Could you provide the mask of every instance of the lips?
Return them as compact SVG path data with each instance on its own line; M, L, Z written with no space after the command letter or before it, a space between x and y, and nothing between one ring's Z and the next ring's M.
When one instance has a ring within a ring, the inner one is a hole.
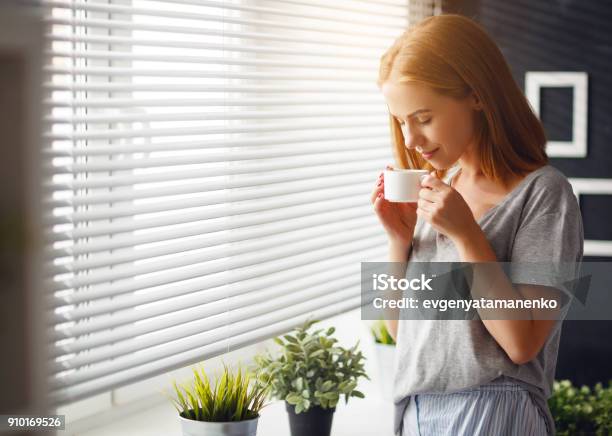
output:
M422 152L422 156L427 159L428 159L439 149L434 149L434 150L427 152Z

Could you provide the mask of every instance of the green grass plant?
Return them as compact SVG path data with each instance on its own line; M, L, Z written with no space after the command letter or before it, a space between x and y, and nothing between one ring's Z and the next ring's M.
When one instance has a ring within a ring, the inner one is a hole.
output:
M374 338L376 343L388 345L396 345L395 341L390 334L383 320L377 320L370 328L371 332Z
M174 394L170 398L179 414L185 418L198 421L217 422L227 422L249 420L258 417L268 391L269 387L260 383L255 383L256 376L240 367L234 374L224 363L224 368L213 387L203 367L193 369L193 378L190 383L178 384L173 380Z

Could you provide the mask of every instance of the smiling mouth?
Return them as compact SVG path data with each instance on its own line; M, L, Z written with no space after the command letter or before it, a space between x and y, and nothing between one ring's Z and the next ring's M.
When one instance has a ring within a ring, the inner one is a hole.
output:
M432 156L438 149L435 149L429 152L423 152L422 155L426 158L428 158Z

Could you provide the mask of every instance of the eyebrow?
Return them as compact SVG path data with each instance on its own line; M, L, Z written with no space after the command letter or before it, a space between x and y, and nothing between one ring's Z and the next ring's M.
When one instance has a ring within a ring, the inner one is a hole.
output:
M421 113L427 112L431 112L431 110L429 109L424 108L416 111L409 115L408 114L408 118L410 118ZM397 115L392 114L390 114L396 118L400 118L396 116Z

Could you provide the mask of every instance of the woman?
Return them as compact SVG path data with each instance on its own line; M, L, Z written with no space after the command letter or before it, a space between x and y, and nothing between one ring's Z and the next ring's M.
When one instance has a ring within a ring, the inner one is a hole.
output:
M392 203L384 200L384 181L382 172L372 192L372 205L388 236L391 262L425 261L478 262L581 262L583 253L583 231L579 207L568 180L547 162L544 130L515 81L500 50L481 27L466 17L448 14L427 18L398 38L381 59L378 85L387 101L397 167L427 169L431 173L424 178L417 203ZM554 435L554 423L546 402L551 393L560 336L561 321L539 319L481 319L475 320L386 320L388 326L397 343L394 392L396 435ZM550 296L553 282L517 283L516 288L525 299Z

